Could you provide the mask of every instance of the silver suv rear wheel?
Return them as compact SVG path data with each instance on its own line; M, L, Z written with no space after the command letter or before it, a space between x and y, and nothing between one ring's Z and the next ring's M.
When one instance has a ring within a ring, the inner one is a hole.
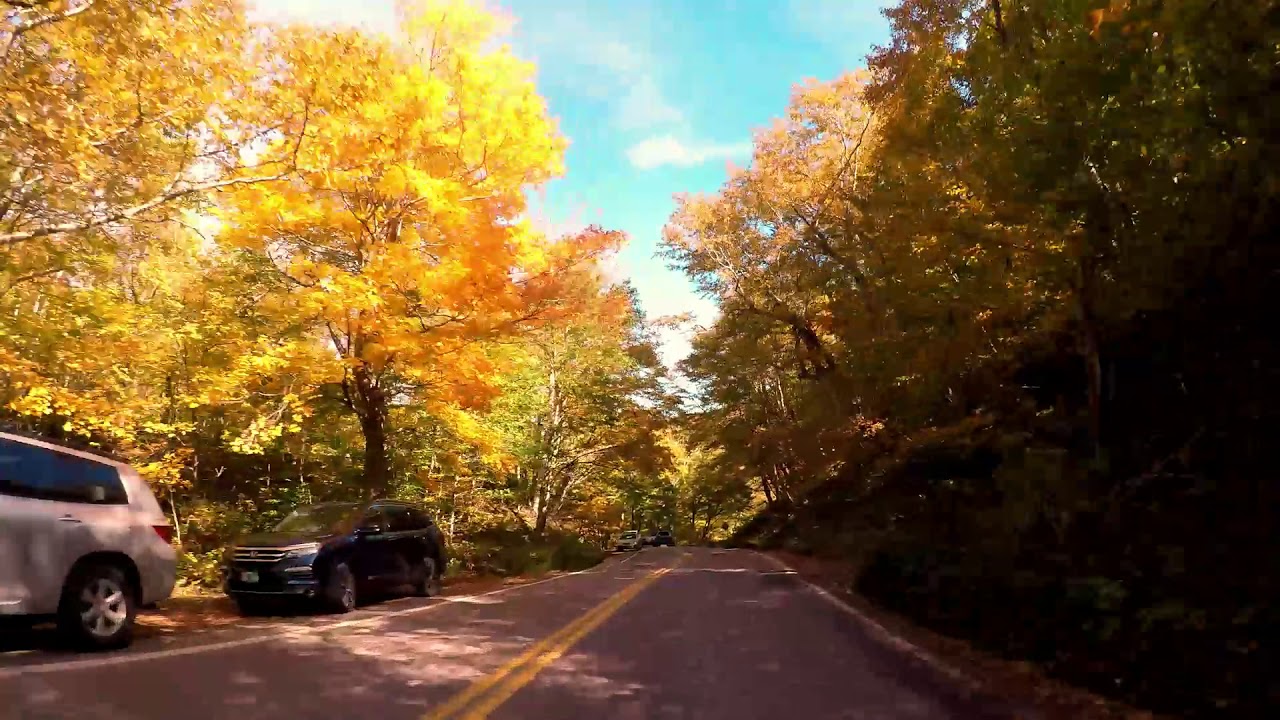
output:
M59 627L76 644L92 649L112 649L126 646L131 642L134 621L136 616L137 602L132 584L122 569L110 563L95 563L76 570L68 581L59 610Z

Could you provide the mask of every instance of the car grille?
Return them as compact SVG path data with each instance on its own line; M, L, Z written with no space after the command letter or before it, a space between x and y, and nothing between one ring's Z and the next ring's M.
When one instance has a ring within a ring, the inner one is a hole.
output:
M236 563L261 563L270 564L275 563L282 559L286 553L286 549L274 548L236 547L233 554L233 558Z

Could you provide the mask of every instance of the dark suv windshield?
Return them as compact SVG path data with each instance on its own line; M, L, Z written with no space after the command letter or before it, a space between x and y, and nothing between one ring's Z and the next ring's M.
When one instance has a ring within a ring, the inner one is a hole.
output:
M312 533L326 532L339 533L350 529L360 514L361 506L353 503L330 503L298 508L278 523L274 529L283 532Z

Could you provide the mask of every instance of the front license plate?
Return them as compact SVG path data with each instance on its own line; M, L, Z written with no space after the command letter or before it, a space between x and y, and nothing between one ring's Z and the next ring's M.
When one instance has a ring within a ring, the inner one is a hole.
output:
M239 573L240 581L248 583L257 583L259 579L258 577L258 573L253 571L242 571Z

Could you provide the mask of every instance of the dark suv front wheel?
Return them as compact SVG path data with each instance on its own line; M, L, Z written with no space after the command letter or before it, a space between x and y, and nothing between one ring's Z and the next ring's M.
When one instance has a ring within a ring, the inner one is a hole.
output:
M341 613L346 613L355 609L357 600L357 592L355 576L346 563L340 563L332 568L328 575L323 594L325 603L331 611Z
M440 572L434 559L425 555L421 564L417 570L413 585L414 594L420 597L432 597L440 594L442 587Z

